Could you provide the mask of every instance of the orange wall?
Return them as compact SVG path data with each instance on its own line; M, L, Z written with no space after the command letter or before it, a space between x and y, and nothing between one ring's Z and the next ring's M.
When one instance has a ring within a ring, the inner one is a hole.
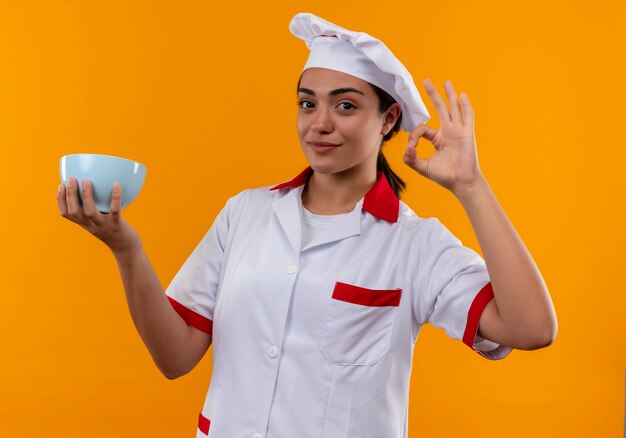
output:
M424 2L300 1L267 8L252 2L156 1L0 1L0 144L3 158L1 211L3 296L0 311L0 437L173 437L194 436L198 412L207 390L211 369L210 353L188 376L170 382L160 375L131 323L115 262L105 245L59 215L55 199L59 158L67 153L88 152L126 156L144 163L149 170L143 193L124 213L137 230L165 287L204 233L227 198L245 188L274 184L292 177L306 165L295 131L295 84L308 52L303 42L291 36L287 23L297 11L313 12L350 29L363 30L385 41L413 74L433 118L428 124L438 128L436 113L420 82L429 76L441 92L446 78L470 96L476 115L476 133L481 169L539 266L552 295L559 318L559 334L553 347L533 352L515 351L503 361L488 362L434 328L425 327L416 346L410 401L410 437L555 437L622 436L626 355L625 290L620 276L624 271L624 136L624 35L620 30L626 17L624 1ZM406 133L386 151L393 167L410 183L404 199L420 216L438 216L466 245L479 249L461 204L448 192L410 170L401 162Z

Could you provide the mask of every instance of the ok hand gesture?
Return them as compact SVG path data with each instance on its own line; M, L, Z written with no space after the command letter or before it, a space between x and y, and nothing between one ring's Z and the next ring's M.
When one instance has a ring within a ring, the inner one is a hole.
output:
M422 175L432 180L455 193L460 190L471 186L482 178L478 163L474 130L474 114L467 94L461 92L460 99L460 104L451 81L446 81L444 85L450 105L449 109L430 80L426 79L422 82L436 110L441 124L439 131L423 124L419 125L410 133L403 161L410 167ZM428 158L423 159L418 157L416 151L417 144L420 137L424 137L434 145L436 152Z

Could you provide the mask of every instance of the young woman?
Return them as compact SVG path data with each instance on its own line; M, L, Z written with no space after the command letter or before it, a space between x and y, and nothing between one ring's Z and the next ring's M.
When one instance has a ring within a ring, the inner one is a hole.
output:
M114 185L110 214L101 214L95 209L88 180L83 183L84 208L78 205L76 180L59 187L58 199L61 215L81 225L110 247L118 263L133 321L159 369L170 379L189 372L213 344L213 372L207 398L199 417L197 437L294 437L407 437L408 394L413 348L422 324L432 323L488 359L503 359L513 348L531 350L551 345L558 327L550 296L536 265L498 203L478 165L472 108L467 94L457 95L451 81L444 84L449 107L429 80L422 82L441 120L439 130L424 125L429 116L409 73L380 41L366 34L348 31L311 14L298 14L291 23L291 30L312 50L299 82L297 128L302 150L310 165L291 180L274 186L245 190L231 197L164 293L135 230L120 216L120 185ZM470 219L485 259L460 243L436 218L419 218L399 197L405 183L390 169L380 149L400 128L411 132L403 160L411 169L450 190L461 202ZM436 152L425 160L415 154L421 136L434 144Z

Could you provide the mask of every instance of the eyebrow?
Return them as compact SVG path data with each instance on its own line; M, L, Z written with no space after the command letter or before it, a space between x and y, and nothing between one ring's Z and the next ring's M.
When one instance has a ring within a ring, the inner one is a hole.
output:
M357 89L349 87L343 87L345 88L340 88L332 90L328 93L330 97L331 96L336 96L340 94L351 92L354 92L363 95L365 94L361 91ZM306 88L300 87L302 88L299 88L298 92L308 94L314 96L315 96L315 92L313 90Z

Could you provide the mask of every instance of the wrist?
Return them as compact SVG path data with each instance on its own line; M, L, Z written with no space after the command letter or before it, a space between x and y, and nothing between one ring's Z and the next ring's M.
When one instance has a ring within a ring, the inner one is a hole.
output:
M489 191L489 185L485 178L481 175L470 183L463 184L456 187L452 190L453 193L457 198L463 204L470 202L475 199L479 197L483 194Z
M128 263L136 259L142 254L143 250L141 241L137 235L135 238L130 239L122 244L113 246L109 246L109 248L118 262L121 263Z

